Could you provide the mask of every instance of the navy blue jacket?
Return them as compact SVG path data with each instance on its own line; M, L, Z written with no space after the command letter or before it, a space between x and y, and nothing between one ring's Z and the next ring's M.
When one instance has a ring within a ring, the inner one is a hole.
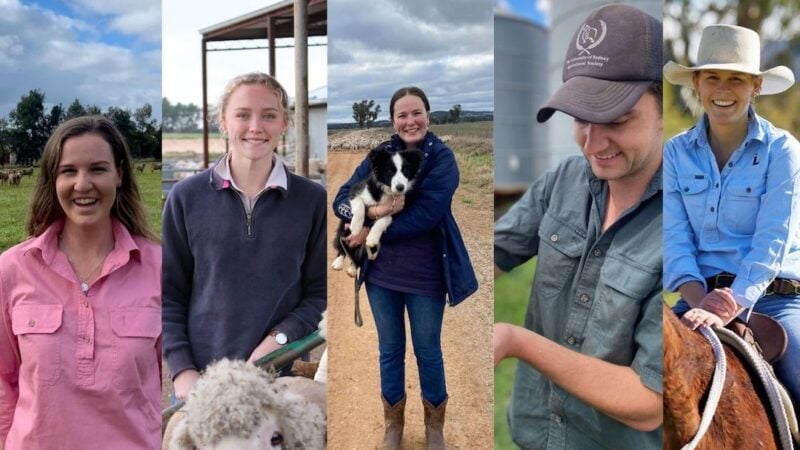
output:
M169 194L164 210L162 287L163 305L163 349L172 377L187 369L203 370L210 362L222 358L247 359L252 351L273 328L284 332L291 341L315 331L326 306L326 192L321 186L287 171L287 189L273 188L261 194L256 201L249 222L239 195L231 187L226 187L212 168L177 183Z
M478 283L465 246L451 209L452 197L459 183L459 174L454 154L439 138L429 131L419 147L425 154L414 189L406 195L405 207L401 213L394 215L392 223L382 237L382 241L388 242L407 240L435 230L442 260L445 283L449 305L455 306L477 290ZM348 193L351 186L369 177L371 168L369 158L365 158L348 181L339 190L335 198L333 206L336 216L348 222L352 219L348 198ZM405 144L395 133L390 140L381 144L371 151L389 150L394 151L405 149ZM369 269L369 260L361 271L360 281L363 281Z

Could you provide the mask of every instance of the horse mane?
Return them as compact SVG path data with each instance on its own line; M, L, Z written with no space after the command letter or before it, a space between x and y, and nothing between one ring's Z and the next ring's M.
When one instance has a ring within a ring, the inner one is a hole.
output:
M701 415L705 406L715 364L710 344L700 333L689 330L665 304L663 310L664 391L664 449L679 449L693 438L699 426ZM699 444L697 449L745 448L778 449L777 431L769 413L765 407L766 393L759 383L751 382L756 376L728 346L724 345L728 362L726 379L721 399L709 430Z

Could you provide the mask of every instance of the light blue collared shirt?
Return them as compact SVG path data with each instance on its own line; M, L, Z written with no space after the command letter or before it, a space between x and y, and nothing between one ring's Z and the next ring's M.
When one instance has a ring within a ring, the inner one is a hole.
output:
M685 282L698 281L705 285L705 278L724 272L735 274L735 280L731 288L735 299L741 305L749 308L764 295L766 288L776 277L800 280L800 143L786 131L776 128L756 114L752 108L749 112L748 131L743 142L719 171L707 135L708 122L705 113L695 127L671 139L665 144L663 172L664 194L664 288L674 292Z

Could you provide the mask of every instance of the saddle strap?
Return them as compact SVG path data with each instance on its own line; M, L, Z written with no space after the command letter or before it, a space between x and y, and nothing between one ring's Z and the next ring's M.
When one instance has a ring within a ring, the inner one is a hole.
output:
M742 361L754 369L758 376L759 380L767 393L769 406L775 419L778 432L778 440L783 450L794 450L793 438L800 443L800 435L798 431L796 417L791 410L787 408L783 400L786 395L782 387L775 377L770 365L749 345L733 332L726 328L713 328L721 341L729 345L742 357Z
M788 343L788 337L786 332L782 325L774 319L764 314L754 312L750 315L749 322L745 323L740 319L734 319L727 327L746 342L756 348L766 361L771 364L778 362L784 355L787 349Z

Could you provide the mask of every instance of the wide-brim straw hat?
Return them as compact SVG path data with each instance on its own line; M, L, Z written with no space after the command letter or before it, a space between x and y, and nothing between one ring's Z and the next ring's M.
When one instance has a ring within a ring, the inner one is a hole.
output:
M764 71L760 71L760 39L756 32L747 28L731 25L712 25L706 27L703 31L700 43L696 65L692 67L685 66L669 61L663 68L665 78L673 84L693 87L693 73L700 70L727 70L755 75L763 78L760 94L765 95L780 93L788 89L793 85L795 80L792 72L787 66L778 66Z

